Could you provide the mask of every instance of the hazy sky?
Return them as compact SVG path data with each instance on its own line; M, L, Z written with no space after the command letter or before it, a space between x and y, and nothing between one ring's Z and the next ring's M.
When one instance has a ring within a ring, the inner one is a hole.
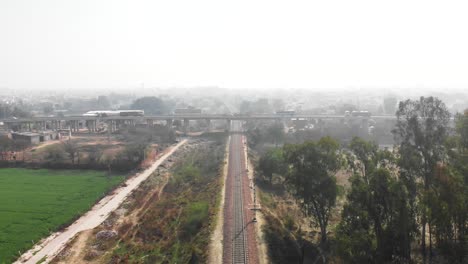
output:
M18 88L80 88L136 87L143 83L146 87L163 86L191 86L214 85L231 88L255 87L340 88L352 86L419 87L468 87L468 5L465 1L357 0L283 1L261 0L236 1L174 0L157 1L85 0L0 0L0 87Z

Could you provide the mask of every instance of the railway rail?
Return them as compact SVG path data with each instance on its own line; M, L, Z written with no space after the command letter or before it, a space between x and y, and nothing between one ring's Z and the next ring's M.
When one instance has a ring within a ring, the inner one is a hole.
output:
M242 130L242 126L240 121L232 121L231 128L229 151L229 158L228 171L225 188L225 201L223 231L224 229L223 242L223 263L230 264L254 264L258 263L257 248L255 231L255 227L253 219L253 214L249 207L252 202L251 191L249 187L250 181L247 174L246 160Z

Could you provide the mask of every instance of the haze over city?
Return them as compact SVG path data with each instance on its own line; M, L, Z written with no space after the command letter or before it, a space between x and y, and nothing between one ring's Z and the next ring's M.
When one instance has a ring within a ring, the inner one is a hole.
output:
M38 1L17 0L0 2L0 87L15 89L65 89L126 89L140 87L143 82L146 87L179 87L214 86L228 88L304 88L316 90L327 89L340 90L350 88L368 87L375 89L466 89L468 85L468 36L464 33L468 18L465 13L467 6L465 1L395 1L387 2L365 1L235 1L132 1Z
M376 0L285 1L271 0L232 1L68 0L0 0L0 264L121 264L198 263L221 264L338 264L355 263L390 264L468 264L468 47L466 1Z

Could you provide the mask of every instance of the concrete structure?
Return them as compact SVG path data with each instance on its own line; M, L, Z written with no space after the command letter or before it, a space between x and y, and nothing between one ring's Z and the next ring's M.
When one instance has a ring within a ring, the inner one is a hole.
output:
M40 141L40 137L42 136L38 133L26 132L17 133L19 132L14 132L11 134L13 140L23 140L31 144L38 144Z
M40 137L40 142L45 142L47 141L59 139L59 133L56 131L43 131L39 133Z
M7 131L0 129L0 138L4 137L11 138L11 134Z

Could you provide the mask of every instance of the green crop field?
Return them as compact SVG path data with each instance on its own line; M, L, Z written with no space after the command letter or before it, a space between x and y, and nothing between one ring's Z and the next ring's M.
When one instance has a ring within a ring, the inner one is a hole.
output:
M39 170L19 169L0 169L0 263L10 263L17 257L19 251L23 252L28 249L36 242L50 233L69 223L75 218L85 212L100 198L108 191L124 180L124 176L120 175L108 177L105 172L100 171L76 170L49 170L43 169Z

